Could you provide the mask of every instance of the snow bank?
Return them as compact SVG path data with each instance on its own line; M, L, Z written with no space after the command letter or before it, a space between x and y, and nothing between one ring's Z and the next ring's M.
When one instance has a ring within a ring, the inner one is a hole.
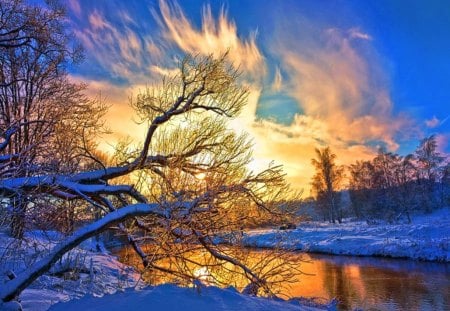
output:
M294 230L285 231L277 230L263 230L247 232L244 236L244 243L248 246L270 248L277 246L294 250L342 255L377 256L395 257L434 261L450 262L450 208L444 208L430 215L424 215L413 218L412 224L399 224L393 225L387 224L369 225L365 222L348 222L341 224L334 224L315 222L306 222L301 224Z
M294 310L300 311L302 310L307 311L320 310L317 308L305 306L301 306L299 302L293 301L289 302L242 295L232 288L222 289L215 287L187 288L183 288L167 284L156 287L139 291L128 291L111 295L107 295L100 299L92 297L84 297L80 299L58 304L51 307L50 311L60 311L97 310L119 311L126 310L140 311L149 310L170 310L197 311L206 310L225 311L240 310L266 311L281 310L285 311Z
M94 241L87 241L82 248L78 247L66 254L61 260L56 263L48 273L40 277L28 288L23 291L19 297L23 310L42 311L46 310L55 303L81 297L88 294L98 297L114 293L118 290L134 287L144 287L140 274L130 267L121 263L113 256L92 251ZM24 239L20 245L13 239L0 232L0 254L2 261L0 272L3 277L8 270L13 270L17 276L28 266L43 256L62 238L60 234L53 232L47 232L33 231L26 234ZM0 305L0 310L5 306Z

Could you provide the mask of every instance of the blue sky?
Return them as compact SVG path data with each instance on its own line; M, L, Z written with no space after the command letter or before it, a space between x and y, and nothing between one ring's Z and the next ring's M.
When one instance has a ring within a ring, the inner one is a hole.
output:
M442 151L450 152L450 86L450 5L444 1L401 1L397 0L349 1L249 1L206 1L194 0L175 2L143 1L101 1L68 0L69 21L79 41L85 46L86 58L82 64L70 69L72 77L90 83L92 91L101 91L112 103L110 118L118 137L132 127L125 119L127 97L146 85L161 79L161 74L174 68L175 60L185 53L207 54L229 49L232 60L240 64L252 93L241 123L255 140L255 167L273 159L285 165L292 182L298 185L306 185L311 174L310 160L314 155L314 148L329 145L343 164L372 157L378 147L383 146L392 151L405 154L414 150L420 139L431 134L436 134Z

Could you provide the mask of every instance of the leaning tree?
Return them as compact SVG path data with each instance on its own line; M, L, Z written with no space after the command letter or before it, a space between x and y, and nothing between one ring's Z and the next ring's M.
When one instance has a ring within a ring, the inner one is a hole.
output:
M145 137L138 147L124 147L119 150L116 164L98 169L69 173L38 174L25 177L3 177L0 181L0 192L5 197L13 197L18 194L38 193L54 202L75 202L88 205L96 211L97 219L74 232L39 260L2 286L0 297L3 301L9 301L46 271L68 251L90 237L112 228L121 232L141 259L147 270L167 273L181 280L197 277L187 269L172 269L173 266L204 266L206 262L198 262L188 254L197 248L208 255L207 268L230 270L230 265L236 268L232 270L247 280L246 292L273 294L271 284L292 276L281 263L284 255L264 257L258 264L246 264L244 250L237 253L213 240L219 235L239 239L243 218L255 216L254 211L277 216L280 202L286 203L287 186L280 167L272 166L259 173L249 172L246 166L251 159L251 146L246 135L237 134L226 125L227 119L237 116L247 100L248 90L239 83L239 74L227 60L225 55L219 58L186 56L180 63L178 73L163 79L161 83L141 93L132 101L132 105L147 126ZM7 146L13 142L5 136L1 145ZM171 261L174 265L163 265L162 261Z

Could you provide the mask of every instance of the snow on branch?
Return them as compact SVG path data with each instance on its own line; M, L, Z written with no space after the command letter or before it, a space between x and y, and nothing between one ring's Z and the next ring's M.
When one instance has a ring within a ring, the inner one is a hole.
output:
M45 257L18 275L17 278L7 282L0 291L0 299L5 302L10 301L30 284L47 270L68 251L75 247L87 239L103 231L112 225L119 223L130 217L148 215L152 214L164 217L165 213L158 204L134 204L122 208L108 214L99 220L80 229L71 236L59 244ZM188 207L191 205L185 205Z

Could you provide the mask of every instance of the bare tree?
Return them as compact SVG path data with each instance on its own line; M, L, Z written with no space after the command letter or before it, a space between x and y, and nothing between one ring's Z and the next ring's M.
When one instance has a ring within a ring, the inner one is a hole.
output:
M431 212L432 208L438 205L437 184L440 180L445 158L437 151L437 143L436 138L433 134L432 136L422 139L415 153L417 164L417 177L420 189L422 200L422 204L426 212Z
M239 221L229 221L227 216L252 204L265 213L275 213L279 210L276 202L283 202L287 187L280 167L271 167L258 174L249 173L245 167L251 157L250 146L246 137L237 135L225 127L225 120L237 116L247 99L247 90L239 84L237 71L227 62L226 55L218 59L210 57L187 57L181 62L178 74L164 79L161 84L139 95L132 103L138 113L148 124L147 132L139 149L123 148L121 153L122 162L116 166L106 166L100 169L69 174L44 174L25 178L17 177L3 178L0 183L0 193L9 196L33 192L50 197L54 200L85 202L98 211L99 219L79 230L58 245L49 254L7 283L1 291L0 296L3 301L9 301L46 270L67 251L86 239L114 225L125 236L141 259L144 267L182 277L193 277L161 264L161 259L177 257L185 264L193 260L184 254L192 248L200 248L225 269L230 265L235 266L247 280L253 292L261 291L271 295L270 275L263 268L255 272L238 258L213 241L215 236L229 233L235 234ZM135 185L119 182L127 175L138 181ZM278 265L275 270L280 276L284 265ZM143 247L143 243L153 245L147 253Z
M344 175L344 167L336 165L335 161L336 155L332 153L329 147L322 149L315 149L316 151L317 159L311 159L316 171L312 181L312 190L314 193L319 204L323 205L325 211L327 212L329 221L335 223L336 219L340 224L342 221L342 213L339 206L339 195L337 191L341 185Z
M350 166L350 194L357 217L364 216L367 220L371 218L386 219L390 221L398 221L404 218L411 223L411 211L421 209L430 212L433 206L443 205L444 200L445 184L443 179L445 170L445 158L437 152L436 139L432 136L421 141L420 145L414 155L403 156L393 153L380 150L375 158L371 161L357 162Z
M380 149L377 155L372 161L357 162L350 166L350 192L354 209L358 216L372 222L372 218L393 220L403 213L409 218L409 199L413 196L407 191L407 187L412 185L408 183L412 175L414 166L411 161L411 156L406 157L402 157L396 154L384 152Z
M70 82L65 69L69 63L77 61L81 56L80 48L69 48L74 44L64 26L64 10L53 2L46 8L30 5L21 0L5 0L0 3L0 135L3 140L0 150L0 174L4 177L23 177L52 172L75 171L81 161L86 159L86 146L92 147L93 129L100 128L100 121L106 107L99 101L91 101L83 95L84 85ZM32 193L16 193L10 198L12 213L11 230L14 237L22 238L25 227L25 217Z
M360 219L364 217L368 217L373 208L373 192L370 190L374 189L374 175L375 169L371 161L358 161L355 163L350 165L349 168L350 177L349 178L349 191L352 204L353 211L356 217Z
M447 164L444 166L442 175L441 182L443 190L442 192L443 194L443 205L449 205L450 203L450 161L449 163L447 158Z

